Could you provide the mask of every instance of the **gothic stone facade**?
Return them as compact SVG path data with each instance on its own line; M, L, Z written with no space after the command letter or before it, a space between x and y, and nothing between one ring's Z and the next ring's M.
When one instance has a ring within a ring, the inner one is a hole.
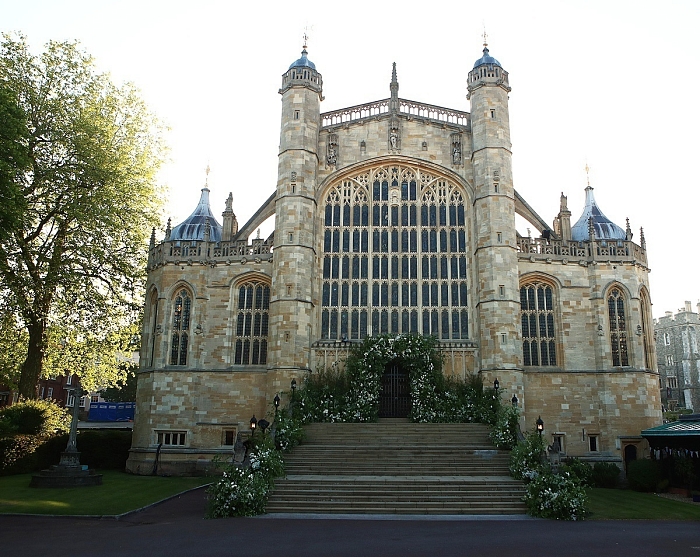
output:
M700 354L698 348L698 335L700 331L700 302L697 306L697 313L693 312L691 302L686 300L683 308L674 316L671 312L666 312L665 316L654 321L662 402L665 408L669 410L675 410L681 408L697 411L700 407Z
M661 407L651 327L646 249L632 242L630 232L612 241L591 224L586 238L574 239L565 196L552 228L513 189L508 101L510 76L486 50L468 75L469 113L399 98L395 66L387 99L322 114L322 78L304 52L282 77L282 105L278 182L268 201L239 229L229 195L221 226L211 214L206 186L196 212L159 242L152 236L134 434L128 470L142 474L151 473L158 450L160 471L194 474L209 469L213 456L229 454L236 434L248 431L250 417L272 416L272 400L278 392L284 398L293 378L300 382L309 371L341 362L350 344L370 335L407 332L437 335L445 356L447 374L481 374L487 385L497 378L507 399L517 396L524 430L542 416L548 440L558 436L565 454L620 462L626 443L644 448L640 430L660 424ZM275 228L271 237L249 241L259 225L274 214ZM525 217L539 236L522 238L515 229L515 214Z

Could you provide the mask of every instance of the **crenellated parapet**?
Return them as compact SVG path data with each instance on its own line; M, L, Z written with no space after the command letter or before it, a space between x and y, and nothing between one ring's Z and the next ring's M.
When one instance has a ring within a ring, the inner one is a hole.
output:
M556 261L564 263L573 263L582 262L589 263L593 261L610 261L632 263L648 267L646 249L630 241L622 240L610 240L598 239L591 241L570 241L542 238L520 237L517 241L518 260L543 261L547 262Z

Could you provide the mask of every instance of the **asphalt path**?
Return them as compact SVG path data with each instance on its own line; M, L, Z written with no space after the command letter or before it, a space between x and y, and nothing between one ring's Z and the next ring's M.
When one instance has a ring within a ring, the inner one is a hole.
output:
M633 557L700 557L700 522L658 521L599 521L565 522L530 519L502 519L451 517L414 517L398 519L386 517L340 518L291 516L283 518L274 516L209 520L203 518L206 507L205 491L200 488L142 511L119 518L92 518L21 516L0 516L0 555L62 557L118 556L139 557L219 556L234 557L408 557L457 556L474 557L495 556L540 557L544 555L568 556Z

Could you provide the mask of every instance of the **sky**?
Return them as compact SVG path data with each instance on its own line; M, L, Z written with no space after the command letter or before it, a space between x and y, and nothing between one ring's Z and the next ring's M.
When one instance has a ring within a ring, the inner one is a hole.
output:
M220 216L229 192L233 192L233 210L243 225L276 188L281 104L278 92L282 74L300 54L304 32L308 33L308 55L324 78L323 112L389 97L392 61L397 63L399 97L468 112L466 77L481 52L485 28L491 53L509 73L511 89L509 105L515 188L545 221L551 224L559 209L559 196L565 193L574 223L582 213L588 179L603 213L623 228L628 217L637 243L642 226L647 244L654 318L683 307L684 301L700 302L700 259L691 245L697 237L700 194L696 168L688 165L699 157L700 104L694 97L698 90L700 2L675 0L479 1L434 0L426 4L359 0L352 2L293 1L153 0L0 0L0 32L22 32L38 54L48 40L77 40L95 58L98 69L110 73L115 83L134 82L152 111L168 126L169 158L158 178L167 191L162 230L169 216L175 225L192 213L208 175L213 213Z

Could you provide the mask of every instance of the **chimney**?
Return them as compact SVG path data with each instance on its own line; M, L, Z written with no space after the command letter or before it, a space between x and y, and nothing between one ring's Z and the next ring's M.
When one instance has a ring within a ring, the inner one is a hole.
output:
M685 301L685 312L690 313L692 312L692 306L691 301Z

